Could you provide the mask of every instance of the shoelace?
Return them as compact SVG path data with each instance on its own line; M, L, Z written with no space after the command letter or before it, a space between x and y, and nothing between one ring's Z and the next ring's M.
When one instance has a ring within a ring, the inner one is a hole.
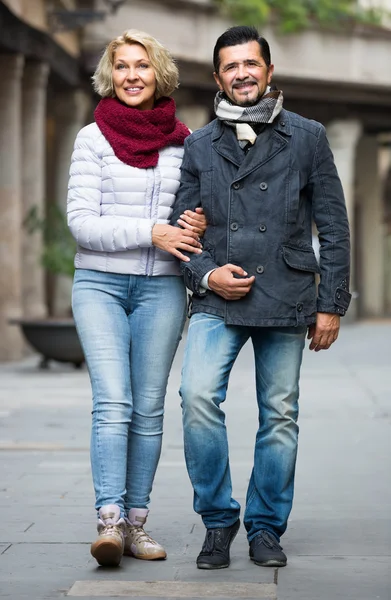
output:
M129 530L130 528L130 533L134 536L137 542L145 542L149 543L153 545L157 545L157 542L151 538L145 530L141 527L130 525Z
M116 535L121 534L121 530L118 526L113 524L110 524L103 527L100 532L100 535Z
M212 530L208 530L206 536L204 544L202 550L202 552L211 554L214 551L219 550L218 546L219 542L221 542L220 536L221 532L217 529L210 529Z
M274 550L282 550L282 548L274 537L266 531L263 531L257 536L256 541L256 545L262 544L264 545L268 548Z

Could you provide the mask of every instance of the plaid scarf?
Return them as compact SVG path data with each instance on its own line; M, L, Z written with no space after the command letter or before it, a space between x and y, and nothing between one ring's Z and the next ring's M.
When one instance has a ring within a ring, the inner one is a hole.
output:
M249 107L243 107L232 104L225 94L220 91L216 94L214 105L215 113L217 117L229 126L235 128L239 144L243 149L248 143L254 144L257 138L257 134L249 123L260 124L272 123L276 117L281 112L283 105L283 93L279 90L272 90L268 87L265 94L257 104Z

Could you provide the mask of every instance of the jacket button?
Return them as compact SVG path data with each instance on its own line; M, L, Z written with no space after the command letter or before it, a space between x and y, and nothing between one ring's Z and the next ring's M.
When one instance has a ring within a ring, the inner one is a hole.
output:
M266 225L262 224L261 224L259 228L260 233L261 232L265 232L267 229Z
M237 190L240 188L240 184L239 182L235 182L233 185L233 187L236 191Z
M234 222L230 225L230 229L233 231L237 231L238 229L238 224L235 222Z
M282 127L285 127L286 123L283 121L280 123Z
M268 189L268 184L265 182L260 183L260 186L259 186L262 191L264 191Z
M339 299L341 298L341 294L339 292L336 294L336 298Z
M258 274L262 274L264 271L264 267L261 265L260 265L256 267L256 271Z
M297 311L300 312L303 310L303 305L302 303L298 303L297 306Z

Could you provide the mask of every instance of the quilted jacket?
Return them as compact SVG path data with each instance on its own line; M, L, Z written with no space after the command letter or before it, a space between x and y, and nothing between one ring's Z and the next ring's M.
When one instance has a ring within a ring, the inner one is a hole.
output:
M169 223L175 196L179 186L181 164L183 156L183 147L167 147L160 151L158 164L155 168L141 169L126 165L115 156L112 148L95 123L83 128L77 135L71 162L67 204L68 225L78 244L74 267L115 273L153 276L164 275L180 275L179 263L172 255L152 246L152 228L155 223Z

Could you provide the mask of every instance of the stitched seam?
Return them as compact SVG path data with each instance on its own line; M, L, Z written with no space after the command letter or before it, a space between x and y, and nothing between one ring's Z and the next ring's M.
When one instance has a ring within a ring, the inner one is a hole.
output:
M316 168L317 174L319 181L323 199L329 218L329 222L331 226L332 234L332 245L331 249L332 255L332 263L334 263L335 243L335 228L334 223L332 219L330 210L329 203L326 196L324 183L319 171L319 168L324 161L321 163L318 162L318 148L320 136L322 132L320 129L318 138L315 152ZM333 271L334 270L330 270L328 274L328 278L331 278L330 285L330 289L332 289L334 276Z

